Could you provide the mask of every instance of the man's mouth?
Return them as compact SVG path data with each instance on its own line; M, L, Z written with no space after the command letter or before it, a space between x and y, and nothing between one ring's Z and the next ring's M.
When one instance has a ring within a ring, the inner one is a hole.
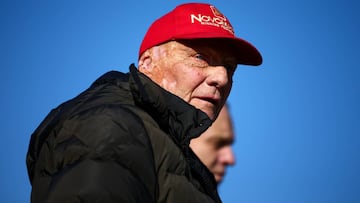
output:
M218 106L220 102L220 99L218 98L212 97L202 96L204 97L199 97L199 99L206 101L214 105L214 106Z

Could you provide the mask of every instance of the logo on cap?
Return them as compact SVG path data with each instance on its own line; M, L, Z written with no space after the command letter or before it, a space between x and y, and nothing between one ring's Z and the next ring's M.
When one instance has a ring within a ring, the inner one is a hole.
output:
M225 21L226 19L226 18L216 7L211 5L210 7L214 15L218 17L223 18Z
M215 7L211 5L209 6L211 10L213 15L196 14L192 14L190 15L191 21L191 23L195 23L197 22L201 24L202 25L209 25L217 27L219 27L226 30L232 34L233 35L235 34L231 25L228 21L226 17Z

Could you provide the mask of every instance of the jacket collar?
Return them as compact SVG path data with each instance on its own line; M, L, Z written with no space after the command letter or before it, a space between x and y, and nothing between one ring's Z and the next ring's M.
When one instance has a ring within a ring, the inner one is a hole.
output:
M197 137L202 133L210 126L212 122L206 114L193 106L187 103L182 99L162 88L145 75L137 70L133 63L130 67L130 74L129 83L136 103L144 109L160 124L161 128L171 135L180 146L188 145L191 139Z

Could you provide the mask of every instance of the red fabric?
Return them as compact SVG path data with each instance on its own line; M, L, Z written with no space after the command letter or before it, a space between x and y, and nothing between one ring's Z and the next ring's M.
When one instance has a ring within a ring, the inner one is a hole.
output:
M238 64L255 65L260 65L262 62L262 58L260 53L253 45L246 41L235 36L233 28L228 19L217 9L213 5L201 3L186 3L178 6L173 10L155 21L148 30L144 38L139 51L139 57L146 50L154 46L171 40L184 39L216 38L226 38L234 48L234 51L237 52L238 60Z

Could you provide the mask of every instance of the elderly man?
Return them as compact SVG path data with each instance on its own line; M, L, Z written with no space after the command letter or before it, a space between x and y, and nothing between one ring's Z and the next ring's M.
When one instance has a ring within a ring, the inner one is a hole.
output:
M190 3L181 5L155 21L148 30L140 47L138 69L131 65L130 72L126 74L115 71L109 72L100 77L85 91L51 111L31 136L27 158L28 173L32 187L31 198L32 202L164 202L221 202L213 176L193 153L189 146L190 140L205 131L217 117L229 94L232 84L232 77L237 64L258 65L262 62L261 55L254 46L240 38L235 37L232 26L226 17L212 5L200 3Z
M221 110L219 115L212 125L200 136L196 138L191 140L190 145L191 148L194 152L210 171L214 175L215 179L218 184L222 181L225 175L227 167L235 164L235 157L232 149L232 145L234 141L234 133L233 128L232 121L227 103Z

